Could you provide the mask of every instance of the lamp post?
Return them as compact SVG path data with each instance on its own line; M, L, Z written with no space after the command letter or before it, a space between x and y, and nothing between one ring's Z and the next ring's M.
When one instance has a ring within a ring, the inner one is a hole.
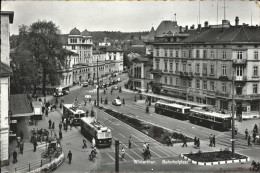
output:
M99 107L99 80L98 67L98 59L100 56L100 50L99 52L99 56L97 58L97 107Z
M234 80L235 76L234 75L234 71L233 71L232 86L232 140L231 138L232 144L232 158L234 158L235 143L234 132L234 126L235 128L234 122L235 124L234 119Z

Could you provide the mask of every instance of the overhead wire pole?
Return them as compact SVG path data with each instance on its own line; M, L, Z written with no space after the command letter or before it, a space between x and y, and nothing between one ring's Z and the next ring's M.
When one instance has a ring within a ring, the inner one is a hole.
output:
M234 122L235 124L234 119L234 80L235 76L234 73L234 69L233 71L232 86L232 140L231 138L232 144L232 158L236 158L234 156L234 151L235 149L234 150L235 145L234 130Z
M97 107L99 107L99 80L98 67L98 59L100 56L100 49L99 51L99 56L97 58Z

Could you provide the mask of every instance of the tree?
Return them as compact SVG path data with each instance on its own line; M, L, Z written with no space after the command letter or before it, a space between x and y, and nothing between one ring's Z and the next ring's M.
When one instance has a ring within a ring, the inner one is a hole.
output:
M59 81L59 76L60 78L58 71L64 64L65 53L63 50L60 37L60 32L58 28L53 22L49 21L50 22L44 21L40 21L33 23L30 27L29 32L29 36L28 47L34 58L38 68L41 72L42 81L42 94L45 95L46 86L47 82L47 78L48 78L50 83L55 81Z

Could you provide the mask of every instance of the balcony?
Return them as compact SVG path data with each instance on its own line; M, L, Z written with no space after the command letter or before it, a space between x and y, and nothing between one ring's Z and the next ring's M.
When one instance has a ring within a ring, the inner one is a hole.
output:
M231 95L227 93L222 93L224 92L217 91L216 94L217 97L226 98L231 98Z
M233 65L244 65L244 67L247 63L247 60L245 59L234 59L233 61Z
M246 82L247 80L247 76L235 76L234 80L237 82Z
M227 76L219 76L219 79L225 81L229 80Z
M252 94L250 95L234 95L234 99L241 100L249 100L260 99L260 94Z
M152 74L157 75L161 75L162 74L162 70L158 69L153 69L151 72Z

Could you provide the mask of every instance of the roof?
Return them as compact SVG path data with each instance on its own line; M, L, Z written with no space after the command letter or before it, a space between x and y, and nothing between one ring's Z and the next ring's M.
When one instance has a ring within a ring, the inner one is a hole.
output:
M173 103L168 103L160 100L155 103L157 103L169 106L172 106L176 108L183 109L190 109L190 107L186 106Z
M5 64L1 62L0 63L0 76L3 77L7 77L12 75L12 68Z
M71 30L69 35L81 35L81 33L75 26L75 28Z
M253 26L249 26L239 25L237 26L231 26L227 28L204 28L203 27L201 31L195 30L191 30L187 32L191 34L187 38L181 41L181 42L185 43L189 42L190 43L225 43L254 42L260 42L260 34L256 34L256 33L260 33L260 27Z
M140 58L135 58L131 61L136 62L148 62L149 60L149 59L145 57L146 58L142 57L138 57Z
M227 114L222 114L220 113L207 111L203 110L191 109L191 112L196 113L206 114L207 115L220 118L231 118L231 115Z
M1 15L9 15L9 23L13 24L11 23L13 23L14 13L13 11L1 11Z
M90 32L86 29L82 32L81 31L81 35L84 36L90 36Z
M10 108L9 108L12 112L12 116L15 117L24 116L28 116L32 115L33 112L31 107L30 104L28 97L24 94L13 94L15 95L10 95L10 100L9 104Z
M179 28L177 24L177 21L173 21L167 20L169 21L164 20L166 21L162 21L156 30L156 37L161 37L168 33L170 31L172 31L170 32L174 34L178 32L179 32Z
M99 50L106 52L124 52L122 50L113 46L98 46L96 47L100 49Z

